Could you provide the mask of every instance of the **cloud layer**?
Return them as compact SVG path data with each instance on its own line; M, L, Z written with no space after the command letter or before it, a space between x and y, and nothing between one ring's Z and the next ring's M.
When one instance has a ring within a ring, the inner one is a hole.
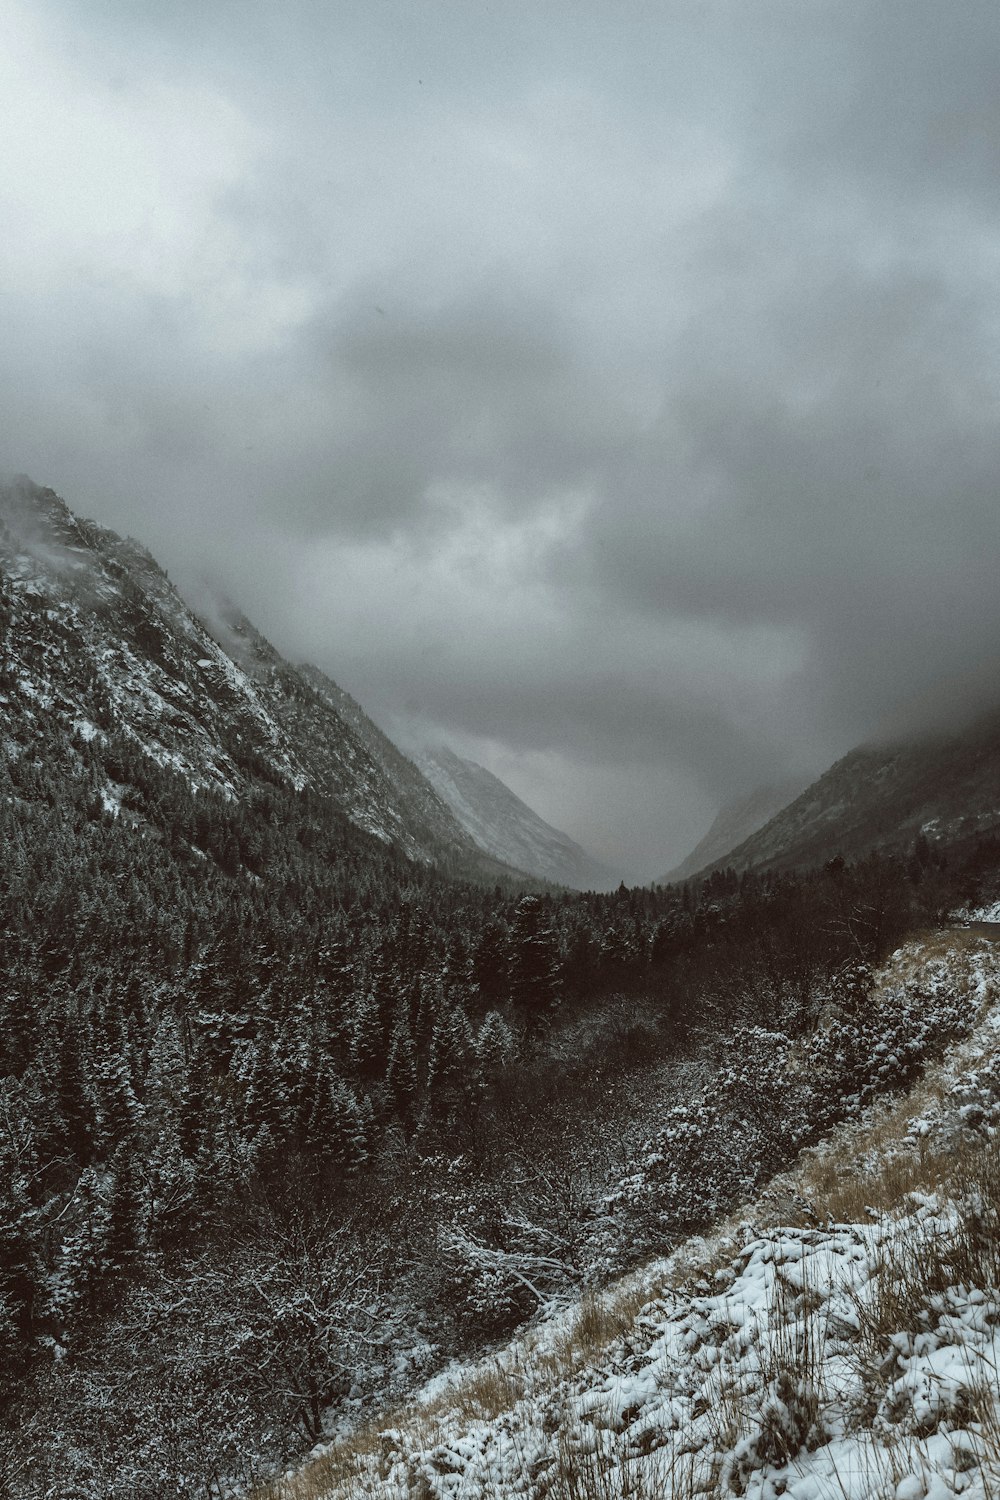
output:
M1000 651L998 361L1000 14L991 3L676 0L655 4L293 3L89 7L12 0L0 68L6 148L0 161L3 463L56 487L74 507L142 537L179 576L211 570L288 653L315 659L387 722L405 717L483 760L598 855L646 878L680 859L722 799L796 767L819 767L886 724L954 712L991 690Z

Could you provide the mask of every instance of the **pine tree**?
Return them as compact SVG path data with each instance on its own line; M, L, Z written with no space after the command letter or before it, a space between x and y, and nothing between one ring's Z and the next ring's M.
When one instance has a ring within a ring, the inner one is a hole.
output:
M49 1075L53 1112L68 1153L82 1166L89 1162L96 1135L96 1113L93 1087L88 1080L87 1053L84 1028L71 1013L59 1015L55 1052Z
M325 1073L316 1080L313 1109L307 1125L307 1137L310 1148L316 1155L317 1164L327 1169L334 1168L341 1177L351 1176L360 1169L367 1157L367 1132L363 1112L353 1091L343 1080Z
M131 1141L138 1131L143 1113L134 1090L127 1046L122 1039L118 1045L120 1049L108 1054L98 1066L96 1081L98 1127L98 1146L103 1155L110 1156L120 1144Z
M385 1053L383 1039L383 1028L378 1001L374 992L369 987L354 996L351 1014L350 1040L352 1065L361 1077L372 1078L382 1075L385 1064Z
M4 1127L0 1134L0 1407L5 1395L13 1393L4 1389L8 1380L15 1383L28 1361L36 1323L42 1267L42 1219L34 1194L39 1175L33 1128L22 1106L18 1088L9 1080L0 1084L0 1116Z
M510 962L509 969L511 998L524 1018L529 1034L535 1034L546 1025L561 995L561 978L559 969L557 936L547 919L547 913L541 897L529 894L520 900L516 909L510 943Z
M428 1060L428 1092L432 1114L442 1120L472 1098L478 1086L478 1069L471 1028L467 1015L459 1003L448 998L435 1018Z
M86 1167L82 1173L73 1196L70 1226L59 1247L50 1283L49 1308L60 1342L69 1344L89 1317L96 1311L99 1297L109 1266L108 1248L110 1225L110 1214L106 1187L93 1167Z
M122 1272L128 1269L140 1254L146 1241L148 1207L145 1190L140 1174L138 1157L131 1142L126 1142L117 1150L110 1164L110 1186L108 1190L108 1221L106 1249L109 1270Z
M494 1010L488 1013L476 1038L476 1049L482 1074L485 1080L493 1079L510 1063L516 1052L516 1040L513 1032L499 1011Z
M414 1125L418 1082L416 1050L410 1030L408 1015L405 1007L400 1013L393 1032L387 1067L386 1080L391 1090L400 1119L409 1129Z

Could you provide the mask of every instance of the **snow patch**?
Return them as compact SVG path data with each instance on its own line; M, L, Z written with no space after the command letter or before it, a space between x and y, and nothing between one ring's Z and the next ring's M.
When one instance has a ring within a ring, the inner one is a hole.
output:
M964 909L956 914L959 920L967 922L983 922L1000 924L1000 900L988 905L972 909Z

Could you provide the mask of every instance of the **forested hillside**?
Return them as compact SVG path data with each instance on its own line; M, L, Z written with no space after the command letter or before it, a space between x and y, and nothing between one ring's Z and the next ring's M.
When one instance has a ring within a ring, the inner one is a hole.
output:
M493 853L495 857L546 880L576 889L609 890L619 883L621 877L589 856L576 842L547 823L511 791L509 787L482 766L461 757L443 746L415 751L414 757L425 776L481 848Z
M191 792L172 771L122 753L110 731L105 745L24 738L2 768L3 1116L0 1229L3 1259L3 1396L9 1448L25 1494L161 1495L205 1492L203 1476L245 1474L317 1437L330 1410L510 1328L551 1291L628 1262L698 1216L697 1200L673 1210L674 1190L608 1200L647 1151L636 1101L678 1097L685 1080L657 1071L738 1023L794 1035L811 1024L841 966L893 942L920 899L941 900L933 877L917 885L902 867L867 866L802 880L718 881L700 890L554 899L453 884L378 847L316 798L254 782L244 802ZM113 766L123 812L109 811L94 787ZM774 1147L778 1158L798 1145L794 1130ZM697 1167L697 1138L680 1147Z
M325 797L347 820L409 856L479 878L509 875L510 871L481 853L417 769L402 756L373 753L363 733L340 710L347 697L319 673L289 664L236 607L212 602L210 625L194 613L142 545L75 516L57 495L22 478L0 488L0 669L13 712L29 721L46 720L50 731L66 738L103 743L109 729L143 759L174 770L193 795L207 792L239 798L252 780ZM113 808L118 805L112 762L108 781L97 790Z
M537 1500L776 1500L992 1500L1000 1488L997 1296L1000 1289L1000 1183L996 1147L1000 1102L1000 951L997 931L951 931L903 945L876 978L871 998L890 1006L922 992L925 1041L927 1012L952 1012L910 1080L868 1104L859 1099L849 1118L709 1228L619 1280L552 1307L529 1328L477 1360L454 1364L413 1393L325 1443L312 1460L254 1492L256 1500L490 1500L509 1494ZM801 1051L798 1066L783 1067L787 1112L824 1093Z

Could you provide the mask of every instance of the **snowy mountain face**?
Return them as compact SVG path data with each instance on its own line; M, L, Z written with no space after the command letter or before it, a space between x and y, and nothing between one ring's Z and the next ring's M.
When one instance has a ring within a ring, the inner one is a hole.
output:
M847 755L758 830L710 863L715 866L785 868L817 866L840 854L855 859L873 850L910 851L920 834L931 844L952 843L1000 829L1000 714L994 711L960 732L885 746L860 747Z
M662 884L684 881L719 862L772 819L777 813L787 806L803 791L806 784L800 777L756 789L749 797L737 799L725 805L720 811L706 834L687 857L663 878Z
M298 670L322 702L331 708L364 746L374 762L378 765L400 806L406 809L408 818L428 829L438 844L468 851L474 848L490 856L494 852L477 841L471 831L466 829L426 776L378 727L351 696L318 668L305 664Z
M501 861L539 877L577 889L607 890L618 884L619 876L594 860L566 834L549 825L496 776L478 764L462 758L444 747L416 752L415 759L424 776L479 847Z
M320 673L293 668L235 609L223 608L210 627L190 609L148 552L136 542L74 515L54 493L20 478L0 490L0 708L43 731L92 742L113 726L144 755L181 776L193 791L210 790L232 799L241 795L252 775L331 799L354 825L418 862L456 861L490 878L496 873L430 786L389 747L374 755L346 709L346 695ZM109 809L117 806L117 791L111 782L101 792ZM22 754L26 746L10 741L7 753Z

